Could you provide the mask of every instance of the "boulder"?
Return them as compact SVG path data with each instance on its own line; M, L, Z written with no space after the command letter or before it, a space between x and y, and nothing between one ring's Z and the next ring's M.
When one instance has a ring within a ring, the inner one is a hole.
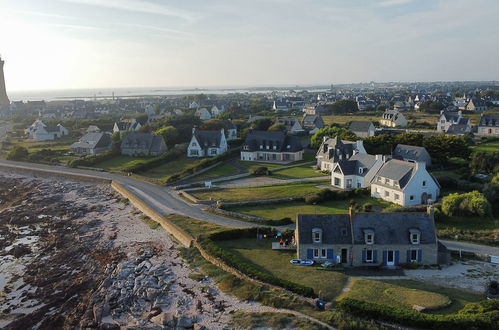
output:
M174 314L170 312L165 312L151 318L150 321L157 325L162 326L169 328L174 328L176 322Z

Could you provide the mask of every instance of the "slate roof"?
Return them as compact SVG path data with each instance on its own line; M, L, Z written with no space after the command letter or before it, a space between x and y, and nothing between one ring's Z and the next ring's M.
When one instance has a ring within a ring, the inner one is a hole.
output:
M359 153L352 156L347 160L343 160L338 162L338 164L344 176L345 175L353 175L353 174L361 176L365 176L375 163L376 161L376 156L367 154L361 154ZM362 174L359 174L360 167L365 169Z
M373 125L372 122L366 121L351 121L349 129L353 132L362 132L367 133L371 125Z
M236 129L236 127L231 120L227 120L225 123L226 130L227 129Z
M356 143L351 141L342 140L337 137L333 138L329 138L324 141L321 145L317 153L317 156L322 156L323 161L331 160L335 162L339 161L339 157L341 153L343 159L346 159L353 155Z
M499 114L483 114L480 119L479 126L486 126L499 127Z
M295 136L288 136L285 132L279 131L264 131L252 130L248 135L243 145L243 150L248 151L265 151L288 152L295 152L303 150L301 143L299 138ZM277 148L274 151L274 146ZM259 149L261 145L263 148ZM269 147L267 150L267 146Z
M223 134L222 130L199 130L195 129L194 135L200 146L200 147L204 148L213 147L219 147L222 138L222 134Z
M457 135L466 133L466 132L469 127L468 125L464 124L453 124L451 125L450 125L446 132L448 134L453 134Z
M385 110L385 111L382 116L383 119L388 120L395 121L398 117L400 114L398 110Z
M454 112L442 111L444 112L440 115L443 115L446 121L450 121L457 122L459 119L459 114L458 112Z
M384 164L380 169L376 175L385 178L391 179L399 182L400 189L403 189L410 179L415 172L417 164L412 162L403 161L395 159L391 159ZM394 189L397 187L391 186L389 187ZM376 185L381 183L376 181ZM375 182L376 178L372 181Z
M412 212L410 213L354 213L350 221L350 214L314 215L298 215L297 226L299 244L313 244L312 235L312 230L317 228L322 230L322 244L348 244L365 245L364 230L372 230L374 233L374 244L379 245L412 245L410 241L410 232L417 229L420 233L420 244L436 244L437 242L433 216L425 212Z
M303 118L302 123L304 127L312 127L323 128L325 125L323 120L321 116L309 114L305 114Z
M44 126L44 128L48 133L55 132L60 132L61 130L59 126Z
M112 142L110 133L88 133L82 137L79 141L71 145L71 148L91 148L89 149L108 147L110 146Z
M403 159L408 159L416 161L426 161L426 157L430 157L427 151L424 147L414 146L402 144L398 144L395 148L393 152L393 156L402 158Z
M123 140L121 146L122 149L140 149L147 153L152 152L160 152L162 143L164 140L162 136L156 136L149 133L128 133Z

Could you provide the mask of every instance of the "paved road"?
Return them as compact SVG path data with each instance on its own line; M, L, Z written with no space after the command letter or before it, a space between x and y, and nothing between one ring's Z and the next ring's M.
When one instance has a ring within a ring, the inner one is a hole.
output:
M169 214L174 213L183 215L228 227L250 227L258 225L219 216L209 213L202 210L207 206L190 204L178 196L176 192L167 187L162 187L146 182L129 177L103 172L69 168L58 166L52 166L29 163L15 162L0 160L0 166L3 165L16 168L35 169L56 173L71 173L112 180L116 181L128 188L132 191L151 207L162 214ZM492 247L462 242L441 240L441 242L451 250L460 250L483 254L495 255L499 256L499 248ZM291 226L284 226L282 227L292 229Z

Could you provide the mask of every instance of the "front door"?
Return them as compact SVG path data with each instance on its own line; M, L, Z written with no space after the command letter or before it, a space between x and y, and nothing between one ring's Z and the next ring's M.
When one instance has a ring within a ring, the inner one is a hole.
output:
M341 263L347 263L348 261L347 262L348 256L348 249L344 248L342 249L341 250Z
M393 250L389 250L388 252L387 250L387 265L390 266L394 266L395 264L395 254Z

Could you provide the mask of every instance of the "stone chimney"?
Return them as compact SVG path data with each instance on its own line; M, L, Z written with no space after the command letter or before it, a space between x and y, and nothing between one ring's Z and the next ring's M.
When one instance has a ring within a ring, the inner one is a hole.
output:
M196 126L193 126L192 130L192 134L194 135L196 131Z

